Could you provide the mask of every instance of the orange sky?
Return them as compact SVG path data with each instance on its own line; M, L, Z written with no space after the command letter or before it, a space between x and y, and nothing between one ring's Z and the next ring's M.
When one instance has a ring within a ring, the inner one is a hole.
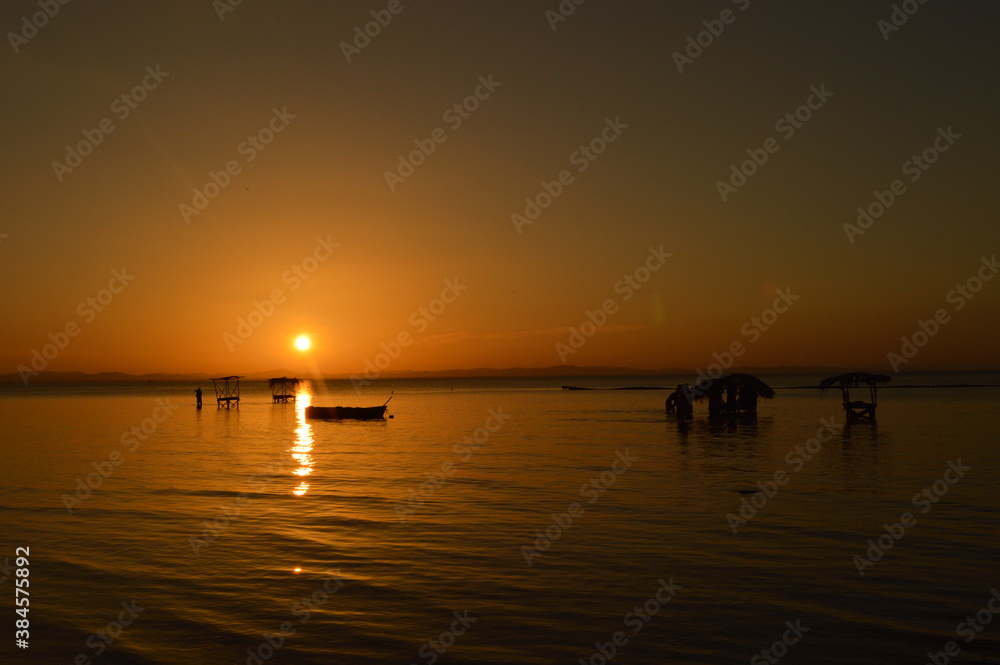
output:
M739 341L744 365L832 365L892 370L889 356L942 308L947 319L902 369L999 368L1000 280L985 281L971 299L950 290L967 282L998 249L995 188L998 96L990 63L997 62L995 3L927 4L885 39L876 22L891 16L891 2L781 7L740 1L663 6L589 2L552 28L544 13L559 3L406 3L364 48L343 47L386 3L296 3L291 7L244 3L219 18L210 1L154 6L121 2L66 5L29 39L20 40L3 56L6 208L0 227L0 270L6 283L0 373L15 372L49 347L45 370L241 373L284 367L359 373L401 334L407 342L386 367L395 370L578 364L701 368ZM895 201L862 235L843 228L896 181ZM677 56L726 9L733 20L678 72ZM798 297L765 330L752 322L775 303L780 288ZM35 3L5 4L0 24L20 32ZM607 322L577 346L570 333L603 307ZM239 336L239 320L276 294L273 312ZM731 167L757 156L747 181L731 180ZM305 355L291 345L297 335L310 334L314 347ZM196 199L214 174L221 187L209 201ZM400 170L400 157L420 148L416 168ZM105 293L115 270L133 278ZM932 147L926 170L908 161ZM86 154L78 163L66 150L81 143ZM671 256L649 265L650 248ZM533 212L524 198L548 205Z

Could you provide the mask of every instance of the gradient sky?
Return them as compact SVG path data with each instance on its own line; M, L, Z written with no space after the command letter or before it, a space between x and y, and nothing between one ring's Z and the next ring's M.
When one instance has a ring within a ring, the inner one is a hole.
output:
M892 371L887 356L941 307L950 318L904 369L999 368L1000 280L989 281L959 311L947 295L998 250L996 179L999 150L997 2L927 3L886 39L877 23L893 14L891 2L585 2L553 30L545 10L558 10L559 2L409 2L348 64L341 46L389 2L259 2L247 0L220 18L212 0L182 2L69 2L15 52L9 35L0 64L3 80L5 210L0 225L0 270L5 284L0 373L15 371L70 323L80 327L46 370L242 373L285 367L356 373L403 331L415 340L392 361L390 370L556 365L558 344L609 298L616 313L565 362L576 365L703 368L736 340L747 346L737 365L834 365ZM844 226L897 178L907 187L882 218L850 243ZM518 231L511 217L565 168L574 179L536 221ZM779 149L724 202L716 183L773 136ZM178 209L232 159L242 170L189 224ZM438 127L448 138L391 192L384 175ZM614 285L660 246L673 255L627 302ZM61 182L52 165L108 117L115 127ZM725 9L735 19L680 73L673 56ZM785 288L801 298L754 342L740 330ZM225 336L276 288L286 298L243 343L228 345ZM948 127L960 136L915 183L901 169ZM238 146L268 124L276 107L296 116L250 163ZM812 85L834 94L788 139L774 123L807 101ZM600 134L610 117L629 126L581 173L572 154ZM442 114L477 89L479 76L501 83L456 130ZM410 319L453 279L468 287L425 329ZM320 236L340 245L297 289L283 274L312 254ZM79 308L123 268L136 278L98 314ZM114 101L143 81L149 67L168 73L124 119ZM18 0L3 3L0 27L18 33L39 5ZM308 355L293 349L292 340L304 332L315 342Z

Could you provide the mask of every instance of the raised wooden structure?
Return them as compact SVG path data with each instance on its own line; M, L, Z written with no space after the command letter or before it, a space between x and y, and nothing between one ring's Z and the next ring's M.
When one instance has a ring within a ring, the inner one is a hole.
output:
M272 399L273 403L285 403L296 400L296 396L295 392L297 387L302 380L297 378L281 377L279 378L271 378L268 380L272 393Z
M212 378L217 400L217 408L222 408L223 404L228 409L234 406L239 409L240 393L240 388L239 379L243 378L242 376L232 376L217 378Z
M886 375L879 375L862 372L853 372L826 378L818 385L822 393L834 387L840 387L842 394L842 400L847 422L866 421L874 423L876 419L877 395L877 384L890 382L890 377ZM858 388L869 387L869 401L851 400L850 391L851 387Z
M734 416L743 416L756 417L758 398L772 399L775 394L773 389L759 379L752 375L741 373L733 373L712 381L706 387L698 386L702 390L696 399L700 401L708 399L709 417Z

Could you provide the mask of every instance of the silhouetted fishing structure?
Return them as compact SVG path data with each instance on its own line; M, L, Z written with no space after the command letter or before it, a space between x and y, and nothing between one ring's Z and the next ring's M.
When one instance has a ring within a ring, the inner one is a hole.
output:
M282 377L278 378L272 378L268 379L269 386L272 392L272 403L285 403L296 400L296 389L302 380L297 378Z
M875 422L876 418L877 396L877 384L890 382L890 377L886 375L879 375L862 372L851 372L827 378L820 382L819 388L822 394L835 386L841 388L843 407L848 422L863 421ZM862 388L867 386L869 390L869 401L851 400L850 393L850 388Z
M775 396L774 389L753 375L741 373L733 373L698 386L699 394L695 397L696 401L708 400L709 417L736 416L756 416L758 398L771 399Z
M240 393L240 387L239 380L244 377L234 375L232 376L217 378L212 378L217 400L217 408L221 408L225 403L226 409L230 408L234 405L239 409Z

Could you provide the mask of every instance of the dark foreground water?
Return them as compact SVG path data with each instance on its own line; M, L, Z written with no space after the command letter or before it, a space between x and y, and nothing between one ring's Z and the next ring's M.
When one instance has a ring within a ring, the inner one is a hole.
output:
M844 428L838 395L786 389L762 407L756 424L709 424L702 406L686 429L663 417L664 391L563 392L559 380L387 382L360 399L345 384L306 388L296 405L271 405L264 384L246 386L240 411L194 410L192 386L165 384L0 388L0 535L1 621L9 625L0 662L49 664L464 663L757 663L921 663L953 641L951 662L1000 662L998 539L1000 459L997 422L1000 388L883 390L879 425ZM377 405L396 390L386 422L305 422L304 405ZM29 598L27 650L15 646L15 598ZM16 552L30 547L28 583L17 597ZM572 380L575 384L606 385L678 383L647 379ZM773 385L801 384L806 380L774 377ZM958 380L999 383L981 375Z

